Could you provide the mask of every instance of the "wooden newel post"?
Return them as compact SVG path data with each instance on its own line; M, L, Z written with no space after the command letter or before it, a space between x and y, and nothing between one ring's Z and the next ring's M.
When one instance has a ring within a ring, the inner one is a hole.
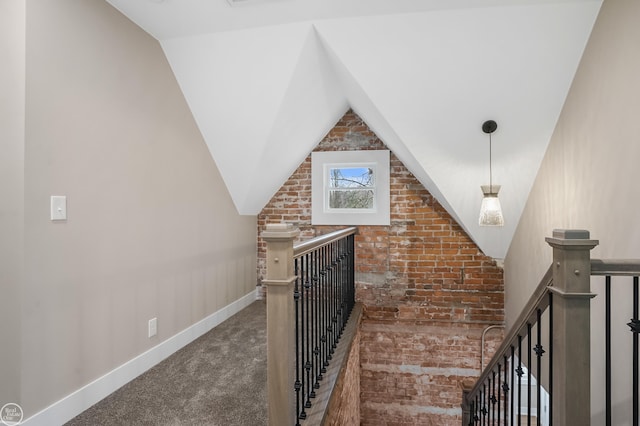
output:
M263 282L267 288L267 385L269 426L287 426L295 424L294 373L295 358L294 311L294 285L296 278L294 274L293 257L293 243L300 231L289 224L268 224L261 236L267 245L267 265L266 278Z
M590 292L591 267L590 262L590 250L597 246L599 241L590 239L589 230L553 230L553 237L545 239L553 248L553 278L552 295L553 323L552 327L553 337L553 348L552 358L553 368L551 404L553 408L552 419L554 425L589 425L591 416L590 403L590 299L596 295Z

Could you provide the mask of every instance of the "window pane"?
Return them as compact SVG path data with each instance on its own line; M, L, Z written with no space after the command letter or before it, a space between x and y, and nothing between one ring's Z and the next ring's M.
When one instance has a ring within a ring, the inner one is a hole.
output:
M352 190L329 190L329 209L372 209L374 200L374 191L370 189L366 189L362 190L358 189Z
M312 209L311 220L313 225L390 225L390 173L390 152L386 150L364 150L362 151L326 151L312 152Z
M374 174L372 168L364 167L347 167L343 168L329 168L329 186L332 188L362 188L373 187L374 183L373 180Z

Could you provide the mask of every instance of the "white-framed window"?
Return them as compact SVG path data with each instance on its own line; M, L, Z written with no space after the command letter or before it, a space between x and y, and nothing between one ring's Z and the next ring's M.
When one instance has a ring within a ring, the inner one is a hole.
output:
M312 152L312 225L390 225L389 167L390 155L389 150L368 150L366 151L340 151Z

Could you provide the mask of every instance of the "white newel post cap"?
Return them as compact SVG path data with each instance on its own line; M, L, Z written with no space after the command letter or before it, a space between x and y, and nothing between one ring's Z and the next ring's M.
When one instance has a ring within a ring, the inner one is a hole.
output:
M262 233L262 238L266 240L273 240L292 239L298 236L300 232L299 229L294 227L293 224L287 223L271 223L266 225L265 229Z
M580 246L584 248L593 248L599 244L599 240L594 240L590 239L590 233L588 230L572 229L554 229L551 237L544 238L546 242L553 247Z

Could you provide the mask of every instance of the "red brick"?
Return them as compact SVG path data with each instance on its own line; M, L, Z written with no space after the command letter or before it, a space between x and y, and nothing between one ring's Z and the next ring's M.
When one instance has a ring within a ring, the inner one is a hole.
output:
M504 289L502 272L491 258L485 256L439 203L392 152L391 157L391 226L360 226L356 241L356 298L364 304L364 315L360 345L361 379L360 422L364 425L460 425L461 381L479 375L480 335L484 326L504 322ZM301 230L301 239L308 239L341 227L311 226L311 158L310 154L258 216L258 235L262 232L267 223L283 221L293 223ZM384 144L353 111L348 111L316 147L315 151L387 149ZM265 273L265 246L259 238L258 249L258 276L260 281ZM487 344L488 352L496 348L502 334L490 333ZM376 283L366 281L371 276L377 276Z

